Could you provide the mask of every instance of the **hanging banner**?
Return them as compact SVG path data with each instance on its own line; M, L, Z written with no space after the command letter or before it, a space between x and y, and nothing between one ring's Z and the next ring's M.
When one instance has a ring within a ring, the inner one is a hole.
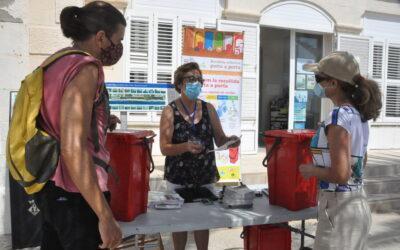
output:
M242 75L243 51L243 33L223 32L212 29L199 29L191 27L185 27L182 54L182 63L194 62L198 63L203 74L204 82L200 98L207 102L211 103L216 109L224 131L226 135L235 135L240 136L241 130L241 97ZM240 169L239 148L235 148L227 150L221 151L216 151L216 161L222 182L235 182L240 181L241 177Z

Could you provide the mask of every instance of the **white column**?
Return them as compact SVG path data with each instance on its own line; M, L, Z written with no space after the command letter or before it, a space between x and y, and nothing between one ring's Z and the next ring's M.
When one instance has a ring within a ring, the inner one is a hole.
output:
M296 71L295 73L296 59L295 42L296 34L295 30L291 30L290 35L290 60L289 89L289 104L288 125L288 129L293 129L294 115L294 104L295 84L295 77Z

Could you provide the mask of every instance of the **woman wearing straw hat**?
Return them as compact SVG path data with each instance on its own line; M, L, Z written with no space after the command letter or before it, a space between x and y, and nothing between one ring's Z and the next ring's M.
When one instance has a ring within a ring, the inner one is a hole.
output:
M366 153L369 136L368 121L379 116L382 104L380 91L377 83L360 75L359 66L354 56L347 52L338 51L326 56L318 63L305 65L303 69L314 72L317 84L315 85L314 92L317 96L329 98L335 105L330 115L320 126L311 143L311 149L314 160L314 164L304 164L300 166L300 172L306 178L315 176L320 180L319 185L318 223L314 249L365 249L371 222L371 216L365 193L362 188L363 171L366 161Z

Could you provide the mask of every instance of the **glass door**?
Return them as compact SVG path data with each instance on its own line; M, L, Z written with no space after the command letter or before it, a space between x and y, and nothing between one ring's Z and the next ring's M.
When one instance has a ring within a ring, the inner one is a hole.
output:
M317 62L321 59L323 51L323 36L321 35L301 33L295 33L295 71L294 94L293 123L292 125L293 129L315 129L320 121L321 107L321 99L314 95L313 89L316 83L315 82L314 74L309 72L303 71L303 65L309 63L313 63Z

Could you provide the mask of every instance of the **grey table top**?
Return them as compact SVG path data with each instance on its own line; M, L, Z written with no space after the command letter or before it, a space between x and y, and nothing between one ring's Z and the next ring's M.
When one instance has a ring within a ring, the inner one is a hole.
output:
M315 207L305 209L298 211L290 211L279 206L270 205L266 196L255 198L252 209L225 209L219 202L212 205L206 205L202 203L185 203L181 209L175 210L157 210L149 208L147 213L139 215L131 222L120 222L124 237L136 234L150 234L164 232L171 232L188 231L218 228L239 227L251 225L271 224L289 221L304 220L317 217L317 208Z

